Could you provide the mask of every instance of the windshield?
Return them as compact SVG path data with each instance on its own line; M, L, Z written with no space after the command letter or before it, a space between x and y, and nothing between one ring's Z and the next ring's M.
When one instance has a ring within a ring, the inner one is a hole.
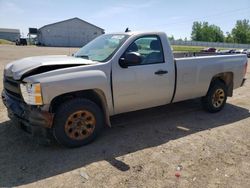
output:
M86 45L81 48L78 52L76 52L74 56L76 57L83 58L95 61L104 62L110 59L119 48L125 41L128 37L128 35L118 34L105 34L107 35L102 35L98 37Z

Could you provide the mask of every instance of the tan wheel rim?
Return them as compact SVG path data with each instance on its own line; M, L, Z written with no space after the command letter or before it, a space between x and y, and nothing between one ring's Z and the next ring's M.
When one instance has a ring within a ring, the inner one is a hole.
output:
M86 110L80 110L71 114L67 119L67 120L65 124L65 131L68 137L75 140L82 140L90 136L93 132L95 128L96 124L96 120L94 114Z
M217 108L221 107L225 99L225 92L221 89L217 89L214 93L212 99L212 103L215 108Z

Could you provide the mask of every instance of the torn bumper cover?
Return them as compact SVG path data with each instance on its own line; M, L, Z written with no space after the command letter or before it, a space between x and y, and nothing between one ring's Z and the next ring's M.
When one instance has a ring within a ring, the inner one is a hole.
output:
M22 101L20 101L9 95L3 89L2 96L2 100L5 106L7 107L8 113L9 118L15 122L17 122L15 124L25 131L32 134L34 136L44 136L48 137L48 129L52 127L54 114L51 113L46 111L43 111L35 106L31 106L26 104Z

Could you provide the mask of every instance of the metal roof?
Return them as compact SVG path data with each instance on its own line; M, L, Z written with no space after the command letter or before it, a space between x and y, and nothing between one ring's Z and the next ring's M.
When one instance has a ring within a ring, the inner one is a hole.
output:
M4 28L0 28L0 32L12 33L16 33L20 34L20 30L18 29L14 29Z
M74 18L73 18L61 21L50 24L48 24L40 28L39 30L46 27L53 25L59 24L60 23L67 22L73 20L75 20L76 19L88 24L93 26L99 29L104 31L105 30L101 28L88 22L76 17Z

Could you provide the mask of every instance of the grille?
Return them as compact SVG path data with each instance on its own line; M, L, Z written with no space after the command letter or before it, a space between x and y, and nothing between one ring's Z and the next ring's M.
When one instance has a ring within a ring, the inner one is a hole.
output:
M5 76L4 79L4 88L8 95L9 95L19 100L23 100L22 97L20 87L20 81L17 81L12 78L8 77Z

